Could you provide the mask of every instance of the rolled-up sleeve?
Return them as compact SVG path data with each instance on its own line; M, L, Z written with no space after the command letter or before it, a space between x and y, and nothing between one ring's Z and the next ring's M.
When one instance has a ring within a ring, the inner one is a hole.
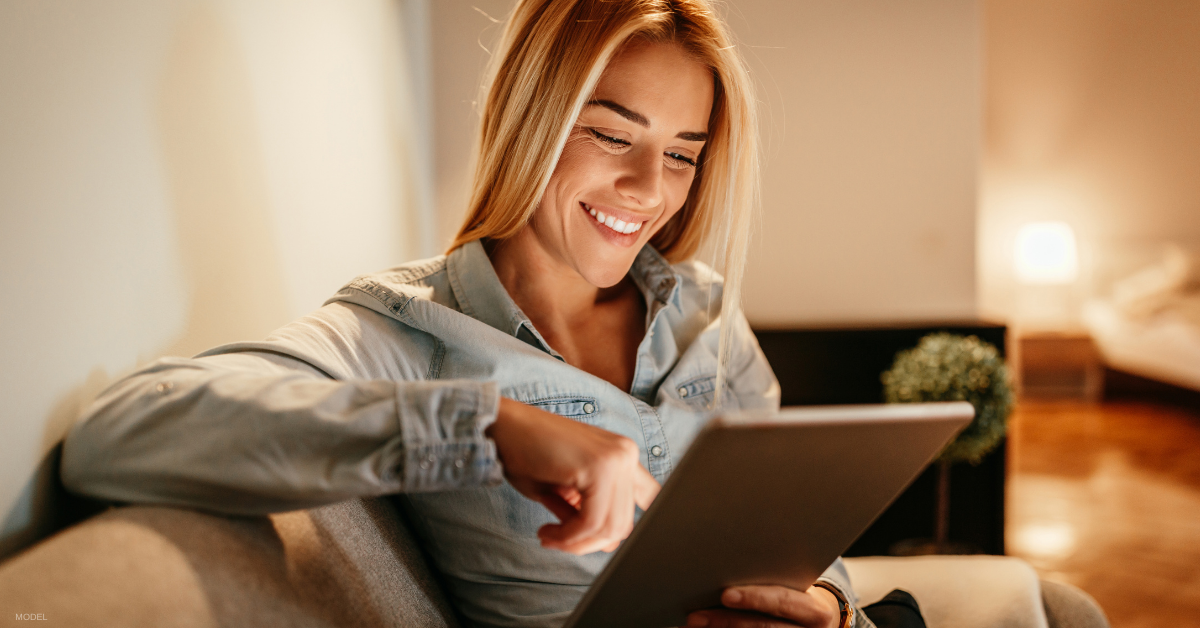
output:
M498 413L499 393L495 383L465 380L407 380L371 371L369 361L384 362L388 356L370 355L382 326L394 324L372 318L373 314L338 305L339 309L290 324L277 339L190 359L163 358L122 379L100 396L64 439L62 479L68 490L101 500L187 506L235 514L258 514L313 507L355 497L414 491L432 491L497 484L503 477L493 442L484 435ZM307 334L307 345L295 341L297 334Z
M821 576L817 578L817 582L837 589L848 602L853 610L854 618L852 625L856 628L875 628L873 623L862 610L857 596L852 585L849 574L840 556Z

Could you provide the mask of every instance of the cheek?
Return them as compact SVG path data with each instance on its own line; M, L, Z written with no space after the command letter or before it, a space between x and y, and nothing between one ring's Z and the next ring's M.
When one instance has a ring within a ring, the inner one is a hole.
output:
M690 171L686 174L676 174L668 177L665 182L664 199L664 217L660 224L663 224L678 212L686 200L694 179L694 171Z
M607 163L605 154L590 140L574 134L567 141L553 173L551 181L557 180L560 188L574 188L577 192L594 183L597 179L602 178Z
M573 203L573 199L579 192L581 179L587 171L586 158L579 153L587 150L574 138L570 138L565 146L562 154L549 180L537 212L534 217L535 222L544 224L548 222L561 223L565 218L564 204Z

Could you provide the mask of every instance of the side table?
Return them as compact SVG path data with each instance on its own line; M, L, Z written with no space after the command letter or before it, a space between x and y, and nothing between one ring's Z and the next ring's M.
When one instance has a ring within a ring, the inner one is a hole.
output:
M1034 329L1014 329L1016 339L1014 355L1015 373L1021 396L1034 398L1059 397L1080 398L1090 401L1098 401L1103 397L1104 377L1104 365L1100 354L1089 334L1083 329L1054 330Z

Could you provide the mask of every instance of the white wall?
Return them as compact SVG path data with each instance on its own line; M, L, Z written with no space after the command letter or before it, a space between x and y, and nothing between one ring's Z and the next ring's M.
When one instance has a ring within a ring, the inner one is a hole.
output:
M748 263L744 299L748 318L758 326L855 325L969 319L975 315L974 255L977 171L980 145L980 8L977 0L823 0L819 1L739 0L731 4L730 20L760 87L764 118L765 163L763 224Z
M750 321L762 326L874 324L974 318L975 312L975 220L981 109L980 7L977 0L912 0L903 4L881 0L737 0L726 4L726 14L759 85L764 117L765 164L762 227L749 259L744 302ZM501 30L486 17L504 18L513 2L502 0L440 0L434 4L433 27L437 203L440 241L448 242L460 223L465 202L468 157L477 119L472 108L487 53Z
M1087 296L1107 294L1112 281L1157 258L1167 242L1179 242L1200 256L1200 75L1200 2L1121 2L1114 0L990 0L987 4L987 88L986 149L980 222L979 273L981 309L993 317L1012 317L1024 292L1014 280L1012 259L1015 234L1025 221L1064 220L1073 226L1080 246L1080 279L1064 290L1072 307Z
M479 121L476 103L489 53L502 31L502 23L515 4L515 0L435 0L431 7L431 42L433 110L434 182L438 242L442 251L452 241L465 215L465 208L468 198L469 160Z
M315 308L354 275L405 261L418 251L412 216L419 184L410 166L416 154L407 131L414 128L401 31L401 5L390 0L183 0L159 1L16 0L0 4L0 399L4 409L0 419L0 555L41 526L35 505L39 463L98 389L113 378L161 354L189 355L222 342L261 337L275 327Z

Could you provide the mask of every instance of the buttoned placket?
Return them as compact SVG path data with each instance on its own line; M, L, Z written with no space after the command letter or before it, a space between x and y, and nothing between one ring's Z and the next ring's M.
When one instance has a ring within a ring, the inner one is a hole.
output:
M661 482L669 475L672 464L670 450L659 414L650 403L664 375L651 355L654 334L661 321L663 311L672 304L678 307L679 278L662 257L648 247L639 252L630 275L648 304L646 332L636 352L634 376L629 392L642 430L648 470ZM478 250L463 248L458 259L453 253L448 261L450 281L464 313L505 331L561 361L566 361L550 346L502 287L481 246ZM476 307L478 299L493 307Z
M645 442L647 469L661 483L669 476L672 466L670 449L659 413L648 401L652 401L656 389L664 374L659 372L651 353L654 333L660 322L662 312L676 299L679 280L665 265L661 265L656 257L642 260L647 269L644 275L635 279L648 302L648 309L646 333L638 348L635 363L635 371L630 393L637 413Z

